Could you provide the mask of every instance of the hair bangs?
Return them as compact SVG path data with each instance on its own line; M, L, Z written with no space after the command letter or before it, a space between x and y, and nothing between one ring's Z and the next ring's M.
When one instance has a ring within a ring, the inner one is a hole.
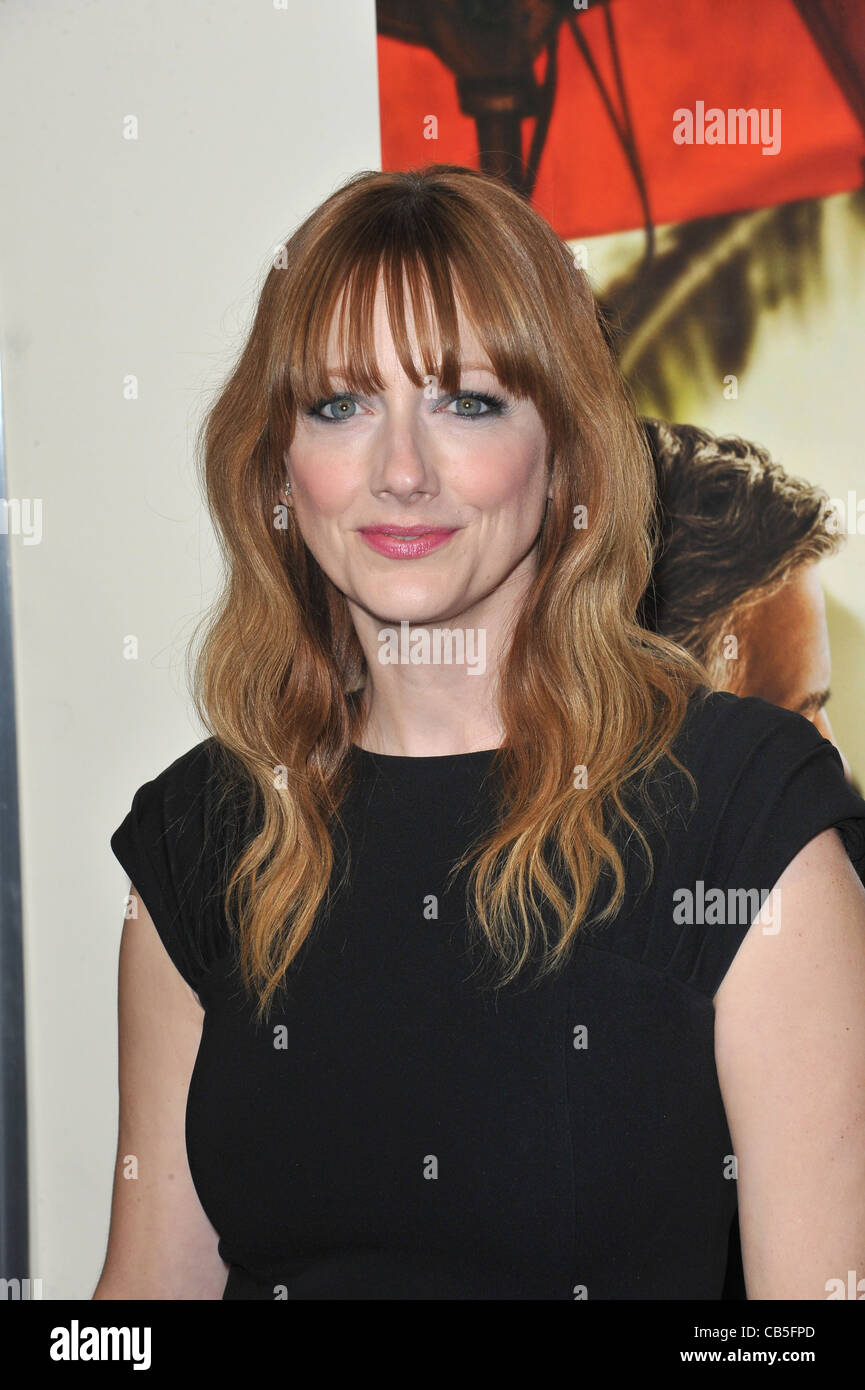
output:
M306 301L293 327L292 340L299 345L287 364L286 385L294 409L306 409L342 390L361 395L374 395L386 388L375 346L374 304L380 285L383 290L388 321L399 363L408 379L419 388L435 380L436 388L449 395L458 391L465 358L460 338L460 313L471 325L495 375L505 389L518 398L531 398L543 409L548 391L549 368L539 359L536 346L543 337L529 298L516 293L513 281L499 270L508 257L492 253L479 235L471 236L458 223L432 228L423 222L408 230L394 206L392 216L377 219L372 230L365 226L365 239L344 226L335 229L339 244L332 248L327 271ZM420 361L414 359L408 316L412 323Z

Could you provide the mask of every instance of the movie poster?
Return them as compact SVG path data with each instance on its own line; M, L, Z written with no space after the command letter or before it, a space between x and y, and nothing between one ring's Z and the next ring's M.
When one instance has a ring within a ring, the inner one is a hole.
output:
M730 0L721 7L701 0L450 0L430 7L419 0L377 0L382 168L403 169L441 162L477 167L506 179L543 212L590 277L623 373L646 427L658 472L660 509L657 563L643 617L703 659L717 687L769 700L806 715L838 749L857 790L865 772L865 732L859 695L865 673L865 499L861 439L861 382L865 357L865 10L836 0Z

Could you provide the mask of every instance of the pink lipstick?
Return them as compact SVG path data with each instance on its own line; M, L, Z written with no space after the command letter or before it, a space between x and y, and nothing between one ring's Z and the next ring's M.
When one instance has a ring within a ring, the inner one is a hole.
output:
M395 526L381 527L374 527L361 528L360 533L368 544L378 552L393 558L415 558L423 556L438 548L452 536L457 528L430 528L422 526L412 526L400 527Z

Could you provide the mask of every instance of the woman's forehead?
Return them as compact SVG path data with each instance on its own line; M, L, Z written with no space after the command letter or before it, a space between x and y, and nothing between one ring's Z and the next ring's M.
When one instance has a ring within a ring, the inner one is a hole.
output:
M416 310L408 284L403 284L402 303L389 306L387 289L380 273L371 307L368 295L364 295L363 315L369 323L376 338L386 342L392 341L392 320L398 324L401 317L410 341L417 342ZM343 285L335 297L328 326L327 354L335 353L339 348L339 338L348 331L350 318L355 318L362 310L356 286ZM486 356L473 316L457 286L453 286L453 302L456 312L456 321L461 349L476 353L479 359ZM421 314L433 335L442 317L429 288L421 292Z
M474 370L495 372L495 368L467 309L460 297L455 295L458 343L452 344L460 369L465 372ZM359 306L351 300L344 310L345 292L343 288L335 304L329 323L325 355L325 370L329 376L345 378L348 368L344 354L351 326L348 320L359 312ZM395 347L396 340L383 284L380 277L369 321L371 345L376 360L381 367L400 361ZM407 293L403 303L405 333L413 359L418 366L423 366L421 348L411 298ZM433 341L433 351L440 365L443 357L443 347L437 329L437 316L433 305L427 304L428 332ZM393 315L397 318L397 308L393 306Z

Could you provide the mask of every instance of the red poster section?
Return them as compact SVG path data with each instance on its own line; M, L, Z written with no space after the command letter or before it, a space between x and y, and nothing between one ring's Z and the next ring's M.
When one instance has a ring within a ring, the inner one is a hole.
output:
M850 190L862 184L865 147L862 131L791 0L726 0L722 6L711 0L614 0L612 7L624 83L654 222L660 224ZM602 234L643 225L633 177L597 89L567 23L559 30L557 94L532 201L565 238ZM479 167L475 122L459 111L454 74L428 49L379 36L378 51L383 169L404 169L440 162ZM675 143L676 110L712 110L765 110L764 130L781 134L778 154L763 154L761 144ZM615 79L602 8L583 13L578 21L617 110ZM523 150L528 151L534 121L526 120L523 129ZM425 139L429 116L436 116L438 139ZM537 78L543 77L547 57L541 53L534 67Z

